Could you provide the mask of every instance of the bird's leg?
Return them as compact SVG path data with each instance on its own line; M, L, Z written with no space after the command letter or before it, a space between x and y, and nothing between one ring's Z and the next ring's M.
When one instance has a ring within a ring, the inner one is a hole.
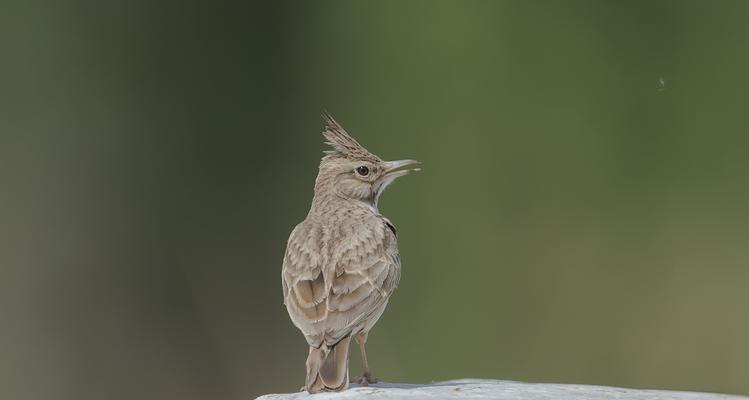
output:
M363 366L363 371L361 375L356 377L351 380L351 382L359 384L363 386L367 386L369 384L376 383L379 381L374 377L373 377L369 368L368 361L366 353L365 345L367 337L367 332L361 332L356 335L356 339L359 344Z

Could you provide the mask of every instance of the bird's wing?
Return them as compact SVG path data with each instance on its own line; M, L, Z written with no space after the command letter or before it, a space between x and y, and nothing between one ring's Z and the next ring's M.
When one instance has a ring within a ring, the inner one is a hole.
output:
M325 330L324 324L327 317L326 303L327 293L323 277L322 268L325 262L318 240L320 240L317 229L309 224L301 223L292 231L288 241L282 269L282 281L284 301L292 321L304 334L310 346L319 347L322 342Z
M381 218L339 227L336 235L325 234L301 223L291 234L287 247L282 275L285 304L293 322L304 334L310 346L319 347L323 342L330 346L367 324L373 324L372 318L378 318L390 295L397 285L400 277L400 263L394 231ZM315 240L327 241L325 246Z
M336 270L327 304L328 315L326 322L326 342L335 342L349 334L355 329L361 329L366 325L371 326L380 315L390 295L397 285L400 277L400 262L395 235L382 218L370 219L367 223L353 225L350 232L341 243L333 257L336 262Z

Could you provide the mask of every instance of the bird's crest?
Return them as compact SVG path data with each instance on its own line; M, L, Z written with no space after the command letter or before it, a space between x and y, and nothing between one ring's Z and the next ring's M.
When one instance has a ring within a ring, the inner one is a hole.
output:
M379 157L371 153L346 132L344 128L328 113L324 112L322 115L326 125L323 134L327 144L333 147L333 150L324 151L327 155L337 155L349 158L380 160Z

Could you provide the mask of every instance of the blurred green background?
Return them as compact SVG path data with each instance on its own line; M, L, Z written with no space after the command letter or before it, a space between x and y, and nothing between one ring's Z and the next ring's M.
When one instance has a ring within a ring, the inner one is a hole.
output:
M320 111L327 109L368 148L386 159L415 158L423 162L424 172L402 179L381 198L381 211L398 225L404 270L401 285L367 343L374 374L387 381L416 382L471 377L749 393L749 188L747 184L749 132L749 1L432 1L244 3L121 1L30 1L3 1L0 28L0 399L246 399L263 393L295 391L303 382L307 346L282 307L280 267L288 233L306 215L322 149ZM359 355L352 351L351 373L359 372Z

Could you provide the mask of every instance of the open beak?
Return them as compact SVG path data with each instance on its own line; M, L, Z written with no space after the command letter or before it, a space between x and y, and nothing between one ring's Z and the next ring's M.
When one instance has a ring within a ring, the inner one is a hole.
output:
M375 196L374 201L376 207L380 195L385 189L389 185L396 179L411 173L420 171L420 168L405 168L403 167L411 166L415 164L419 164L419 162L414 160L398 160L394 161L383 162L384 168L383 173L376 182L374 188L374 192Z
M414 160L397 160L395 161L389 161L384 163L384 172L382 178L392 181L399 177L409 174L413 172L417 172L421 170L420 168L402 168L410 165L419 164L419 162Z

